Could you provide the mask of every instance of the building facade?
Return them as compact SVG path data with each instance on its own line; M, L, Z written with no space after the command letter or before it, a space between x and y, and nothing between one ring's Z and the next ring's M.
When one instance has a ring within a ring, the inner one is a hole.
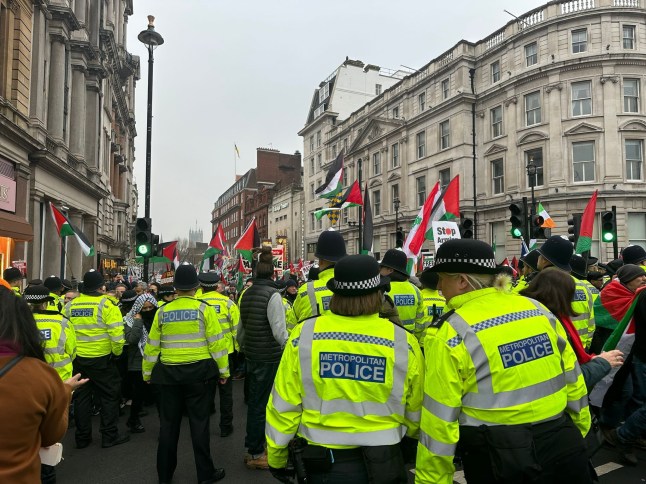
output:
M0 90L0 173L15 183L15 205L0 206L0 220L13 220L12 226L25 233L20 234L4 229L5 223L0 221L0 244L2 248L2 269L15 260L26 261L28 277L45 277L51 274L80 278L91 267L114 270L122 267L130 251L130 234L137 208L137 193L132 176L135 131L134 110L134 90L139 71L139 59L127 52L126 37L127 21L132 12L132 0L44 0L35 2L24 0L0 0L1 67ZM85 257L73 237L60 240L49 210L50 201L64 212L72 223L86 235L96 252L95 257Z
M303 189L301 185L293 184L275 192L268 211L268 236L276 244L281 243L286 246L285 259L292 262L305 258L304 248L304 226L305 222L303 200Z
M211 220L213 234L217 228L218 224L222 223L223 228L227 242L233 245L252 218L256 217L256 223L261 240L269 238L269 211L275 192L285 186L301 184L301 156L298 151L294 154L285 154L276 149L258 148L257 153L256 167L239 177L237 181L215 202Z
M396 84L403 78L404 73L381 68L377 66L346 58L344 62L320 83L314 94L309 108L305 127L298 134L304 138L303 166L305 221L304 237L305 253L304 258L310 260L314 258L315 247L318 236L325 226L326 221L314 219L313 212L324 207L325 203L314 195L314 190L323 183L329 164L342 149L348 161L351 138L347 136L330 141L330 134L335 124L348 119L353 113ZM347 211L345 221L347 227Z
M552 234L567 235L567 217L582 212L594 191L598 189L597 218L591 254L606 260L612 259L612 244L601 243L598 231L600 212L617 207L619 248L631 244L646 245L646 198L644 194L644 142L646 138L646 106L642 92L646 71L646 25L642 0L575 0L552 2L524 14L477 43L462 41L341 120L329 113L330 121L321 127L321 147L313 149L309 137L318 120L309 121L303 131L306 174L310 156L322 151L324 171L335 157L339 146L348 146L345 162L345 186L358 178L361 163L361 180L369 186L374 216L374 250L381 253L395 245L395 199L400 199L399 224L408 232L419 208L437 181L443 188L455 175L460 175L462 213L476 220L476 237L496 245L498 260L520 254L520 243L510 236L509 204L534 194L557 224ZM312 241L328 221L318 226L311 212L321 203L310 188L305 191L307 212L306 241ZM357 251L357 209L348 209L341 227L351 251ZM527 165L535 165L536 173L528 176ZM306 179L318 186L315 169L315 176Z

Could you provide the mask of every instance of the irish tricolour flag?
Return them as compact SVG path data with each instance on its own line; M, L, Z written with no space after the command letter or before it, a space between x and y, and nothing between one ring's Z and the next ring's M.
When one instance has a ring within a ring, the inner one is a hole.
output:
M53 219L58 233L61 238L74 235L80 246L85 256L94 256L95 254L94 248L80 230L72 224L66 216L61 212L50 202L50 207Z

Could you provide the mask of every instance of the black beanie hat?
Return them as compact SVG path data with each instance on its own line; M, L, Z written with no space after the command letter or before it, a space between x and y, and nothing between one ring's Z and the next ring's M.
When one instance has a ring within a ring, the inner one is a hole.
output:
M626 284L630 282L638 277L646 275L646 271L640 266L633 264L625 264L617 271L617 275L619 280L622 284Z

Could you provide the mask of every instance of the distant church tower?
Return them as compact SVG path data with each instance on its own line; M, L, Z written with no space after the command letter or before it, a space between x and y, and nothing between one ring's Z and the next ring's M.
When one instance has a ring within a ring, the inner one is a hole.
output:
M201 228L198 228L197 221L196 219L196 224L195 229L189 229L189 248L194 248L196 247L196 243L202 243L203 241L203 232Z

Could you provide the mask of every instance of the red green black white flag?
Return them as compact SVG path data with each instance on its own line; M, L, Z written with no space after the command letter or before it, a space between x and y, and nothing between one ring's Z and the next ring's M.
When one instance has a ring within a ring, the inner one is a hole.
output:
M594 223L598 190L595 191L587 205L582 216L580 229L575 252L577 254L581 254L591 249Z
M252 252L254 248L260 246L260 239L254 216L234 246L234 250L236 250L246 259L250 262L252 262Z
M328 170L324 184L317 188L315 192L319 197L326 198L332 198L342 191L343 162L344 160L343 149L337 157Z
M55 225L58 233L61 238L74 235L80 246L85 256L94 256L95 254L94 247L80 230L70 222L68 218L50 202L50 208Z

